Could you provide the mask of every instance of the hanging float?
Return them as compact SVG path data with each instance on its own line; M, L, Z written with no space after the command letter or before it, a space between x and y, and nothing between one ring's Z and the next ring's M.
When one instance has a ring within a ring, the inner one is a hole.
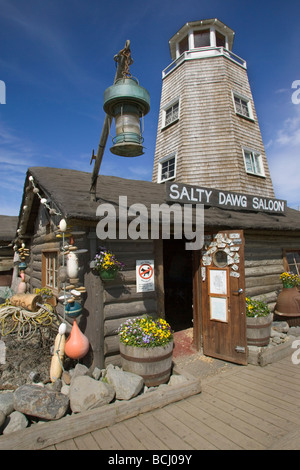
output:
M65 344L65 353L69 358L74 359L80 359L84 357L87 353L89 349L89 342L87 337L82 333L77 324L76 320L74 320L71 332Z

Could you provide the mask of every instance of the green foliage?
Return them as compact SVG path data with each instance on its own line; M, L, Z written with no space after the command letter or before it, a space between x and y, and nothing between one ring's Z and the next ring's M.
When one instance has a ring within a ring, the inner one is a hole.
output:
M262 317L266 316L270 314L270 311L268 306L265 301L250 299L252 298L246 298L246 313L247 317Z
M120 341L126 345L141 347L145 347L166 346L173 338L173 333L169 324L163 319L153 319L150 317L144 317L140 318L136 318L128 320L119 327L119 335Z

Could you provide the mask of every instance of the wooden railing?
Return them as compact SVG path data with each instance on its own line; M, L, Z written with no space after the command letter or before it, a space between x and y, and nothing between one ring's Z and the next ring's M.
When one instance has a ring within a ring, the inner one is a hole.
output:
M186 60L191 60L201 58L214 57L222 55L226 57L242 67L246 69L247 67L246 61L227 49L223 47L214 47L208 46L210 47L204 47L192 49L188 51L183 52L180 56L165 68L162 73L162 79L166 76L176 68L183 62Z

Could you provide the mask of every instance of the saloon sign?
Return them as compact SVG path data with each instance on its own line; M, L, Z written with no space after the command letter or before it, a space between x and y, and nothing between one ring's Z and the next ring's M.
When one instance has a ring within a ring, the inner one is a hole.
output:
M263 211L273 213L284 213L286 209L286 201L253 195L243 194L215 189L202 188L200 187L177 183L166 183L166 202L178 202L183 204L187 203L194 204L202 204L206 206L215 206L232 210Z

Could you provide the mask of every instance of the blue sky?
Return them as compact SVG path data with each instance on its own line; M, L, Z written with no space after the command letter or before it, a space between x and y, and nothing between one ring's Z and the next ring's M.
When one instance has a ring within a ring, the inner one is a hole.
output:
M18 215L26 171L29 166L46 166L76 169L91 172L90 159L93 149L97 150L104 118L102 107L104 90L113 83L115 72L114 57L129 38L134 62L130 71L151 94L151 111L145 118L145 156L130 159L115 156L110 153L110 137L99 173L151 181L161 89L161 72L171 62L168 41L186 22L217 17L236 32L233 51L248 62L248 74L275 190L276 197L286 199L290 207L300 208L299 176L300 172L300 104L292 103L293 82L300 79L300 30L299 26L300 0L251 0L150 0L142 2L135 0L0 0L0 79L6 84L6 104L0 104L0 214Z

